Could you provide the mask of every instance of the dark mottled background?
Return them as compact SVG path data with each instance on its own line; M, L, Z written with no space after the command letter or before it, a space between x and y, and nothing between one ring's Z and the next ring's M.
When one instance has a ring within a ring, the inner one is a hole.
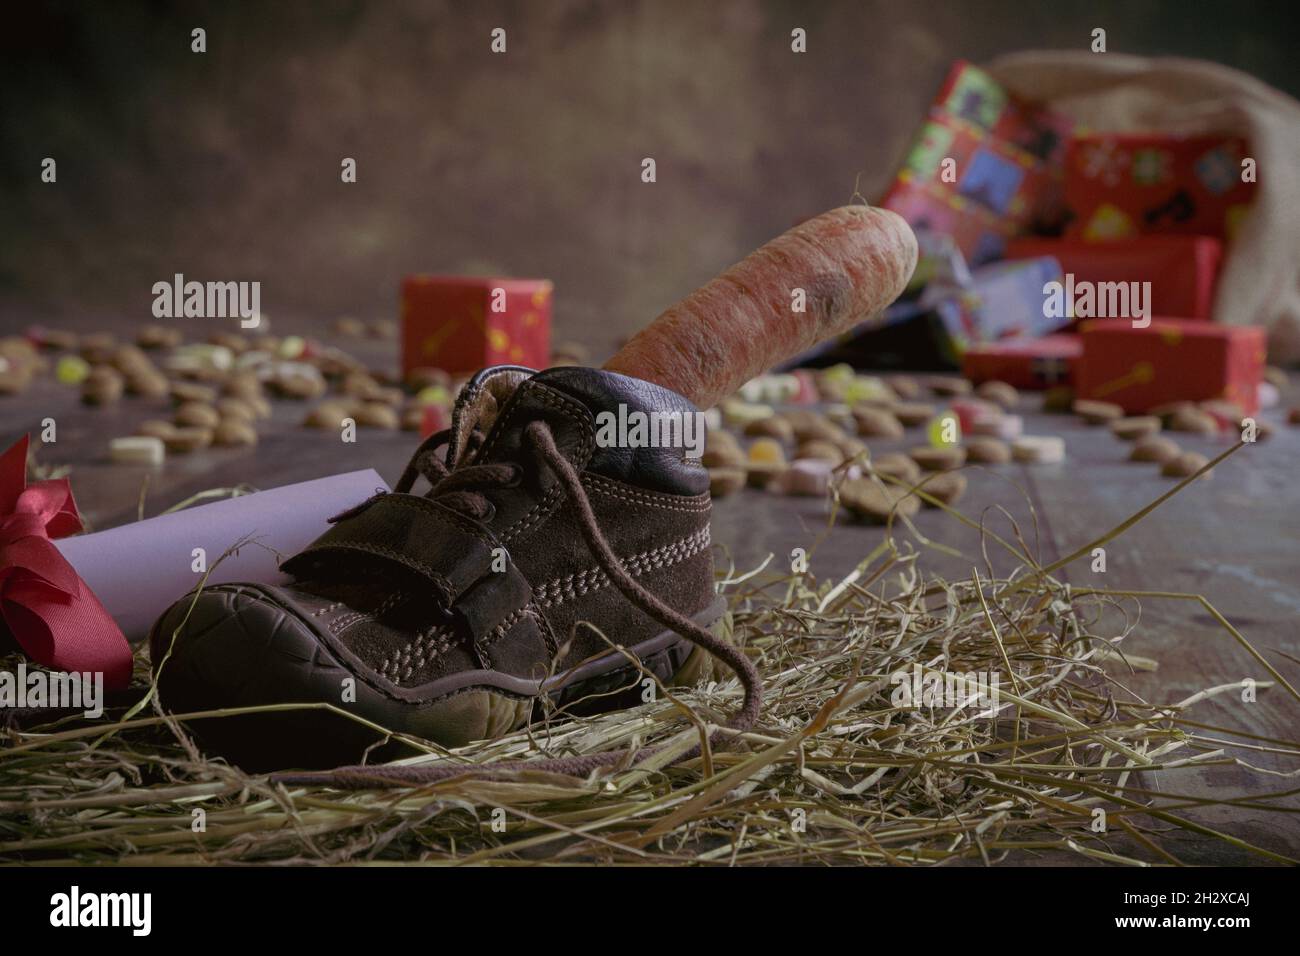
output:
M953 57L976 60L1027 47L1086 47L1092 27L1106 27L1112 51L1204 57L1248 70L1294 95L1300 83L1284 5L1108 2L649 2L404 2L205 2L5 4L0 37L0 320L8 329L32 318L86 327L104 317L149 319L152 283L180 271L197 279L262 280L264 310L300 321L395 314L398 279L409 271L486 271L556 280L558 335L588 340L599 352L791 222L849 199L857 176L870 198L886 183ZM345 155L358 159L359 183L342 185L338 165ZM795 25L809 31L809 53L792 55L788 36ZM40 160L58 159L58 186L39 183ZM206 55L188 52L193 26L209 31ZM489 52L489 30L508 30L508 54ZM640 160L656 157L659 182L640 183Z

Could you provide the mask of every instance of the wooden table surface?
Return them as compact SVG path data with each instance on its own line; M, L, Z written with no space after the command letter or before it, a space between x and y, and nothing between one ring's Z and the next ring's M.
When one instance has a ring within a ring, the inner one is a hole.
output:
M1195 483L1107 547L1107 572L1096 575L1082 559L1059 574L1077 586L1204 594L1293 685L1300 684L1300 501L1295 464L1300 461L1300 428L1285 426L1279 408L1261 414L1279 426L1270 441L1244 447L1216 470L1211 480ZM22 396L0 398L0 440L6 445L27 430L36 438L45 417L57 420L57 444L40 449L39 461L70 466L76 500L95 529L134 520L147 476L144 513L150 516L200 490L242 484L265 488L371 466L390 482L395 481L417 441L412 433L360 430L356 444L297 427L306 405L276 401L273 420L254 449L216 449L170 458L162 470L152 471L107 462L107 441L130 432L139 421L165 414L164 403L127 399L108 409L83 408L74 391L45 378ZM1126 446L1101 429L1085 427L1071 416L1044 415L1032 394L1024 400L1027 432L1063 435L1069 454L1064 464L966 469L971 485L959 507L970 516L984 511L999 533L1009 525L993 508L1003 506L1031 534L1036 513L1039 561L1048 563L1099 536L1172 486L1153 466L1125 462ZM1126 651L1158 660L1158 671L1123 676L1124 683L1152 703L1173 703L1205 688L1268 675L1198 601L1144 598L1139 626L1124 644ZM742 567L754 566L770 553L784 563L794 547L806 547L826 526L824 503L748 490L715 503L713 539ZM1300 799L1294 794L1271 800L1293 813L1222 807L1187 813L1195 821L1291 857L1300 858ZM1281 687L1261 691L1255 704L1228 693L1198 706L1195 719L1265 737L1295 740L1300 707ZM1208 767L1151 774L1147 784L1168 793L1215 798L1269 795L1300 789L1300 780L1232 767ZM922 534L962 552L961 559L932 550L923 561L928 572L949 578L968 577L979 559L978 535L941 512L926 510L915 521ZM881 529L842 523L820 544L809 569L822 580L845 574L882 539ZM1172 845L1181 859L1195 863L1253 863L1261 858L1211 839L1181 836ZM376 368L395 361L393 343L340 342ZM1256 767L1279 772L1295 771L1297 760L1260 751L1249 758ZM1228 447L1227 440L1177 436L1182 446L1212 455ZM874 453L907 447L909 442L872 442Z

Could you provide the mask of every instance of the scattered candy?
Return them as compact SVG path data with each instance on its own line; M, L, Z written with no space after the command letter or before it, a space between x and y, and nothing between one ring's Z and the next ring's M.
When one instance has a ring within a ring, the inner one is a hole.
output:
M397 413L390 405L379 402L366 402L357 408L353 417L359 427L375 428L387 430L397 430L401 424Z
M845 459L845 455L838 443L822 439L812 439L801 443L798 447L796 457L801 459L823 461L838 465Z
M935 414L935 406L925 403L900 402L895 404L892 409L893 413L905 427L913 427L921 425L931 420Z
M824 495L830 486L835 466L830 461L813 459L796 459L781 476L775 487L786 494L809 497L819 497Z
M1168 428L1172 431L1199 434L1209 436L1217 434L1220 428L1218 420L1208 412L1193 406L1179 408L1170 415L1168 422Z
M742 428L750 422L758 419L772 416L775 412L773 408L769 405L747 402L734 399L727 399L721 405L721 411L724 421L733 427Z
M80 341L80 356L93 365L103 364L110 361L117 347L116 337L108 333L92 333L82 337Z
M965 463L966 455L965 449L957 444L939 447L920 447L912 449L909 453L913 461L925 471L945 471L961 467Z
M1009 442L1019 437L1023 432L1023 420L1020 415L1003 414L995 418L984 418L976 420L973 424L971 430L972 434L999 438Z
M992 423L1003 417L1004 412L1001 406L983 399L971 397L954 399L950 404L951 411L956 414L963 431L971 431L977 422Z
M215 409L222 420L229 420L242 421L251 425L257 417L255 409L250 403L242 399L230 397L226 397L217 401Z
M1055 463L1063 461L1065 456L1065 442L1060 436L1023 436L1012 442L1012 454L1016 461L1035 463Z
M753 442L748 449L748 465L785 465L785 455L781 443L774 438L764 437Z
M944 376L934 376L926 380L927 385L934 395L949 398L962 396L970 394L972 390L972 385L970 381L964 378Z
M917 399L921 393L921 389L916 380L908 376L896 375L888 378L888 384L899 399L909 401Z
M958 415L953 412L944 412L932 420L927 427L927 439L933 448L946 448L960 443L962 435L962 424Z
M1167 477L1189 477L1193 475L1208 463L1206 456L1196 452L1185 452L1166 461L1161 468L1161 475ZM1212 472L1208 472L1202 477L1207 479L1211 477Z
M1136 440L1143 437L1157 433L1161 430L1161 419L1156 416L1138 416L1122 418L1112 421L1109 426L1111 432L1118 438L1128 441Z
M96 365L88 374L83 384L82 397L83 403L95 406L111 404L119 400L124 393L125 385L123 375L109 365Z
M893 514L904 518L913 515L920 509L920 499L901 488L890 486L869 478L849 478L839 485L839 499L851 513L862 520L874 523L886 523Z
M139 435L111 439L109 447L110 461L121 463L144 464L154 466L161 465L165 457L165 450L163 441L156 437Z
M786 442L794 441L794 429L788 420L780 415L774 415L767 418L757 419L747 424L744 429L744 435L752 437L768 437Z
M1005 410L1014 409L1019 403L1020 396L1017 389L1008 383L996 380L992 380L982 383L975 391L976 395L988 401L994 402Z
M897 417L891 412L875 407L859 404L852 409L859 435L867 437L878 437L894 439L903 437L904 427Z
M806 409L792 409L784 413L784 417L789 421L793 429L796 440L801 441L817 439L838 443L847 437L845 430L822 415Z
M994 437L973 437L966 444L967 458L971 463L1002 464L1011 460L1011 448L1006 442Z
M173 400L180 402L194 402L211 403L215 401L217 396L217 390L211 386L190 382L173 382L170 387L170 394Z
M153 437L164 441L175 432L176 426L170 421L156 419L144 421L134 430L137 436Z
M710 494L714 497L723 497L739 490L744 487L747 481L747 471L741 467L725 467L710 467L708 471L710 486Z
M234 419L224 419L213 429L213 441L215 445L224 447L239 446L251 446L257 444L257 434L254 428L247 422Z
M184 454L207 447L211 444L213 436L211 429L200 427L175 428L168 436L163 439L167 451Z
M325 401L313 408L303 421L303 427L330 429L338 429L342 427L343 420L351 417L349 407L346 403L335 401Z
M174 423L179 426L193 426L205 428L214 428L220 422L221 417L215 408L210 405L198 402L186 402L178 407L174 416Z
M967 487L967 478L959 472L953 471L946 471L927 476L918 488L944 504L953 504L963 496ZM936 507L932 503L921 498L922 502L926 507Z
M78 355L64 355L57 361L55 374L57 381L65 385L81 385L90 373L91 365Z
M293 360L303 357L307 349L307 343L302 337L294 335L283 337L276 350L279 358L287 360Z
M891 452L872 459L868 464L868 468L880 476L894 478L912 485L921 478L921 467L907 455L897 452Z
M1124 416L1124 410L1121 406L1107 402L1088 400L1076 400L1072 407L1073 412L1083 418L1086 424L1094 426L1104 424Z
M1163 464L1176 457L1181 453L1179 446L1170 439L1152 434L1137 440L1129 457L1130 462L1152 462Z

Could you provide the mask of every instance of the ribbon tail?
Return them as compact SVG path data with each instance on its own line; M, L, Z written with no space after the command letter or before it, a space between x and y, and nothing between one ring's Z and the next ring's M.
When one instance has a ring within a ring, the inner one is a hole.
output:
M105 688L122 689L129 685L133 666L131 649L120 629L90 589L82 583L78 595L70 599L41 601L37 607L16 601L11 594L3 605L3 616L17 642L33 661L54 671L103 673Z

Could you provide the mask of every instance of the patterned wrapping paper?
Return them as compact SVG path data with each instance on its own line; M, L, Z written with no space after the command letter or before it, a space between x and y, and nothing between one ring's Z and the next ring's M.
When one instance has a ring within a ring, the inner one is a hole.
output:
M1056 259L1046 256L1020 261L992 263L974 270L970 288L957 296L936 301L929 295L922 295L921 304L931 306L938 315L951 343L948 351L957 362L966 350L975 345L1016 337L1038 337L1052 333L1072 321L1068 316L1056 318L1045 316L1043 286L1049 282L1062 282L1062 269Z
M1074 239L1018 239L1008 244L1007 257L1013 259L1025 259L1051 255L1059 261L1063 272L1073 274L1077 282L1151 282L1151 314L1194 319L1210 319L1215 288L1223 253L1222 242L1209 236L1171 236L1145 236L1128 240L1098 243Z
M1058 385L1073 384L1083 348L1080 336L1062 333L1032 339L1020 338L975 347L964 353L961 373L976 384L996 379L1024 389L1043 389Z
M1130 322L1119 320L1095 320L1082 323L1080 334L1084 348L1076 376L1076 389L1080 397L1117 403L1130 413L1144 412L1156 406L1179 400L1199 401L1225 399L1237 403L1248 416L1258 412L1258 393L1266 357L1266 333L1262 327L1220 325L1213 323L1172 319L1154 319L1147 328L1134 328Z
M932 365L936 362L953 369L960 366L964 352L976 345L1016 336L1034 337L1048 334L1069 323L1070 317L1050 318L1044 314L1042 286L1062 278L1059 264L1051 256L1025 261L993 263L968 271L959 252L946 268L937 270L919 297L891 305L880 319L863 323L845 335L821 344L783 367L844 362L863 367L879 367L881 353L889 352L895 359L886 365Z
M1071 139L1066 157L1064 191L1070 219L1066 235L1092 242L1127 239L1146 234L1207 235L1230 240L1253 200L1255 183L1243 181L1242 161L1250 155L1246 141L1238 137L1216 136L1183 137L1154 133L1150 134L1088 134Z
M553 284L548 280L418 275L405 278L402 289L402 367L404 374L421 367L437 367L452 373L472 372L489 365L511 364L543 369L549 364L551 315Z
M1030 230L1050 230L1063 222L1062 184L1065 142L1073 126L1068 119L1012 98L985 72L964 61L954 63L914 147L880 204L902 215L915 227L950 234L968 260L976 265L998 258L1008 238ZM955 160L956 182L943 182L944 159Z

